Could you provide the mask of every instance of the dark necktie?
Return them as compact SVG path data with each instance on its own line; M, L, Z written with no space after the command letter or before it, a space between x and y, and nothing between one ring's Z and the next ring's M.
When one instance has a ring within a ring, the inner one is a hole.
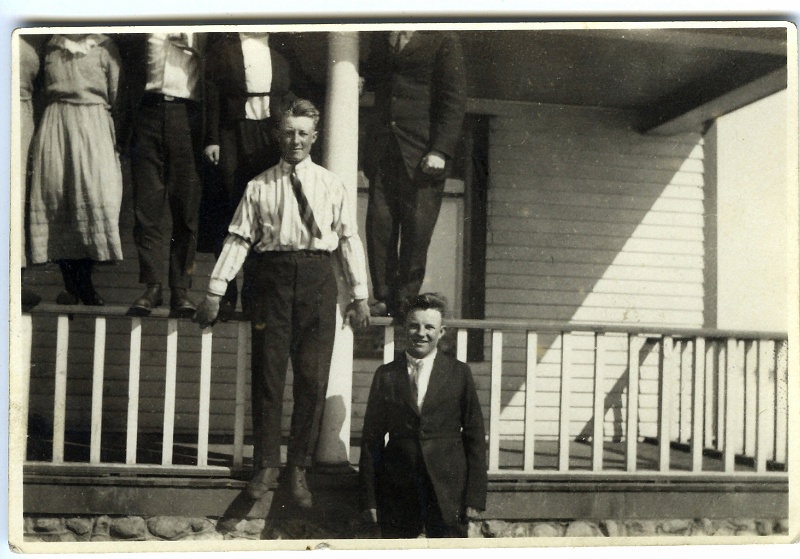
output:
M303 192L302 185L294 167L290 175L290 179L293 189L294 194L297 200L300 215L303 223L307 228L313 237L320 239L322 238L322 233L316 223L312 209L308 200Z
M413 361L410 363L411 367L411 373L410 377L411 393L413 401L418 404L419 396L419 388L418 383L422 365L421 361Z

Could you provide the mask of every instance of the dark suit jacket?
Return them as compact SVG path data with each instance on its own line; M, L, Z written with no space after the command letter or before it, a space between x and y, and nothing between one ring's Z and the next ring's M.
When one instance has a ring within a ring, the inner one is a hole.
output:
M374 172L392 137L396 138L408 171L411 176L424 155L431 150L437 150L449 158L453 157L457 142L461 135L466 108L466 75L461 47L456 35L451 32L429 31L416 31L402 50L396 55L386 32L374 33L369 56L362 71L366 89L375 91L375 105L379 121L368 136L365 170L370 177Z
M439 351L436 356L421 411L412 397L405 356L377 369L372 383L364 421L362 447L359 466L362 491L362 505L364 509L377 508L382 519L405 515L404 506L408 506L410 496L416 495L418 467L423 466L433 485L442 514L448 525L461 520L466 507L485 509L487 483L486 450L483 418L474 383L468 366ZM388 445L383 439L389 433Z
M245 103L248 96L245 79L244 58L238 33L221 33L210 38L206 52L205 77L205 99L206 121L205 145L219 145L219 126L227 127L237 120L245 119ZM291 81L290 67L283 55L270 48L272 71L272 82L271 91L259 93L270 93L270 110L271 118L276 120L295 98L290 89Z

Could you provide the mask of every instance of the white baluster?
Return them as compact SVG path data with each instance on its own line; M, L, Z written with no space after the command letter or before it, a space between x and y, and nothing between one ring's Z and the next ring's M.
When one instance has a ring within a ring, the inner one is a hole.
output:
M745 404L743 416L745 435L743 454L749 457L755 457L756 446L758 404L758 349L756 340L749 340L745 342Z
M558 472L565 472L569 470L570 451L570 410L571 384L571 355L570 338L568 332L563 332L560 334L561 340L561 366L560 377L561 381L559 409L559 435Z
M208 463L208 454L210 411L210 393L213 332L211 328L207 328L202 331L201 340L200 383L200 387L198 417L198 441L197 460L198 466L206 466Z
M131 327L129 361L128 399L127 418L126 457L126 464L135 464L137 453L138 423L140 377L142 325L141 318L136 317L131 319Z
M457 330L457 359L462 362L466 363L468 358L468 330L463 328Z
M767 340L759 340L758 345L758 402L757 425L756 456L756 471L762 473L767 471L767 460L774 454L775 398L773 378L775 373L774 342Z
M535 399L536 395L535 386L538 352L538 337L537 333L533 331L528 331L527 337L526 376L524 448L524 454L523 467L526 472L534 472L535 444Z
M52 462L58 464L63 463L64 459L66 416L67 371L68 363L69 329L69 318L65 315L58 316L57 325L56 361L54 396L53 439L53 455Z
M692 437L691 441L692 461L692 471L698 472L702 471L703 449L703 443L704 397L705 379L706 373L705 369L706 359L705 339L700 337L695 339L694 344L693 388L692 423Z
M636 471L637 467L638 437L639 381L639 355L643 346L643 339L635 335L628 335L628 381L627 394L626 449L626 470L630 472Z
M726 420L724 455L724 471L732 474L735 470L735 457L737 452L741 451L742 440L743 436L742 415L744 400L743 390L744 386L744 361L742 353L743 343L734 339L728 339L726 349L726 396L725 400Z
M665 472L670 470L670 452L672 417L672 397L674 381L674 375L677 363L676 362L675 350L672 337L666 335L662 341L659 376L660 376L659 399L659 471Z
M245 408L246 373L247 369L247 355L248 327L249 323L243 321L238 323L236 381L235 394L234 423L234 444L233 463L234 467L242 467L243 463Z
M503 335L502 331L497 330L492 332L492 356L491 375L490 408L489 451L489 471L499 471L500 438L500 423L502 380L502 375Z
M167 346L165 378L162 456L162 465L172 465L174 432L175 414L177 357L178 323L177 319L167 319Z
M775 461L781 464L787 464L788 439L787 431L788 427L788 346L786 341L782 341L778 345L776 353L776 384L775 388L776 394L776 412Z
M90 463L95 464L100 463L101 451L102 421L104 375L104 366L106 334L106 319L98 316L95 320L95 330L92 393L91 414L90 457Z
M383 360L384 364L392 362L394 360L395 348L395 333L393 324L389 324L384 327L384 337Z
M592 471L601 471L603 467L604 418L604 400L605 392L604 388L605 372L605 356L606 340L604 334L600 333L595 333L595 345L593 403L593 424L592 447Z

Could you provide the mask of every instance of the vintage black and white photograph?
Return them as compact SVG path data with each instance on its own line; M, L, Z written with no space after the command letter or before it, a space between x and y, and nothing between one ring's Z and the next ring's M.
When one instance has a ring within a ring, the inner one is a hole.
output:
M254 20L234 25L110 25L20 28L12 37L9 491L9 542L17 552L124 551L216 550L352 549L507 546L788 542L798 536L797 517L789 517L790 451L797 400L797 31L789 22L403 23L277 24Z

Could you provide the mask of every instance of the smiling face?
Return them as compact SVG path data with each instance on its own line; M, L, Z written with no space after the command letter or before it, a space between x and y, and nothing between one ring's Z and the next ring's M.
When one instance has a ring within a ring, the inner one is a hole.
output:
M317 133L314 122L311 117L301 116L286 116L282 121L279 132L280 145L284 160L288 163L292 164L296 164L304 160L308 155L312 146L317 138Z
M423 358L429 355L437 346L439 340L445 332L445 328L442 324L443 318L441 312L435 309L414 309L407 316L404 325L405 330L408 340L408 345L406 350L408 354L417 359Z

